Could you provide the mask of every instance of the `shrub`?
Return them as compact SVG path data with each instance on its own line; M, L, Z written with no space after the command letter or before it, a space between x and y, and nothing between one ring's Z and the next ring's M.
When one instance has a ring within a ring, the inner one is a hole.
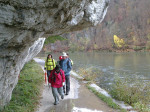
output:
M134 108L140 112L150 112L150 107L148 107L140 102L138 102L134 104Z
M92 68L86 69L80 68L79 71L79 75L83 77L86 81L91 81L95 82L96 78L101 76L102 75L102 71L100 71L100 70L96 68Z
M62 41L65 40L66 40L66 39L58 35L59 36L51 36L47 38L46 39L44 43L46 45L50 43L54 43L58 40Z
M142 50L142 47L140 46L133 46L133 48L135 51Z
M125 44L124 40L118 37L116 36L118 35L114 35L114 42L116 47L118 48L122 48L126 45Z
M117 78L115 81L115 82L110 92L110 93L112 96L114 98L118 100L123 101L129 104L129 105L136 106L134 107L139 109L139 105L142 104L143 104L142 107L147 107L147 109L149 104L150 98L150 83L147 83L143 81L137 79L134 84L131 85L131 82L129 85L130 80L129 82L129 79L124 80L122 79ZM141 102L140 104L138 103ZM147 111L142 111L145 112Z

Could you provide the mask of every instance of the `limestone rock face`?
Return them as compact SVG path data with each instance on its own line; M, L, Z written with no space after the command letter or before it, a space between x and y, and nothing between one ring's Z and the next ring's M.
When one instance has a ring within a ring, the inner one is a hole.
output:
M14 88L18 81L18 76L22 68L27 61L31 59L40 51L42 46L44 42L44 38L40 39L38 38L49 36L62 34L66 32L69 32L82 29L87 27L94 26L100 23L103 19L106 13L109 2L108 0L0 0L0 106L2 107L10 101L12 92Z

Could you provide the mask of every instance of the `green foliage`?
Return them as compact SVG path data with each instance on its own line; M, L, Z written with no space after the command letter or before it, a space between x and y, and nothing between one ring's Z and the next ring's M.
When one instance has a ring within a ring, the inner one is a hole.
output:
M65 40L66 40L66 39L58 35L59 36L51 36L47 38L46 39L44 44L46 45L50 43L54 43L58 40L62 41Z
M138 102L134 104L135 109L139 111L140 112L150 112L150 107L148 107L140 102Z
M129 82L133 82L128 80L130 79L127 79L125 80L118 78L115 80L115 84L113 86L112 91L111 89L110 93L112 97L121 101L123 101L129 104L130 105L135 106L137 106L134 108L138 109L136 108L137 107L138 107L140 106L138 106L140 101L144 106L142 107L146 106L145 107L149 108L148 107L150 99L150 83L145 83L140 80L136 80L136 79L137 78L133 79L137 81L135 82L137 83L130 85L129 86ZM145 112L147 111L142 111Z
M133 46L133 50L137 51L142 49L142 47L140 46Z
M43 76L42 78L43 72L41 68L38 64L33 61L31 61L26 64L21 72L20 77L20 78L17 85L13 91L12 96L12 98L10 102L7 106L5 106L3 111L1 112L32 112L36 109L35 108L38 103L38 101L40 93L40 89L41 85L43 82Z

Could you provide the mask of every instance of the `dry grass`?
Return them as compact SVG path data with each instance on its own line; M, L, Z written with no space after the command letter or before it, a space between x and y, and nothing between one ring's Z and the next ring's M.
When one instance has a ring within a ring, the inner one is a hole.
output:
M150 106L149 108L150 102L150 84L149 82L145 82L141 80L135 79L133 80L136 80L134 84L129 83L129 79L124 80L122 79L116 79L115 84L114 84L112 89L110 93L112 96L112 97L121 101L123 101L129 104L130 105L131 105L137 110L141 112L150 112Z
M101 76L102 72L103 71L98 70L100 69L92 68L86 69L80 68L78 74L84 78L84 80L88 81L95 82L96 78Z

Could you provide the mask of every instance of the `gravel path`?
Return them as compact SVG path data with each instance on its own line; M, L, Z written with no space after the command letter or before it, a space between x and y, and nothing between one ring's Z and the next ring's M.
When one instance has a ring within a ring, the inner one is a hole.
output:
M69 95L65 96L63 100L60 100L60 103L57 105L53 105L54 101L54 99L52 95L51 89L48 85L44 85L43 88L43 92L41 96L40 103L36 112L115 112L117 111L109 107L102 101L90 91L86 88L84 83L77 80L73 78L71 78L71 89ZM44 61L36 58L33 59L42 66L42 69L44 66Z

